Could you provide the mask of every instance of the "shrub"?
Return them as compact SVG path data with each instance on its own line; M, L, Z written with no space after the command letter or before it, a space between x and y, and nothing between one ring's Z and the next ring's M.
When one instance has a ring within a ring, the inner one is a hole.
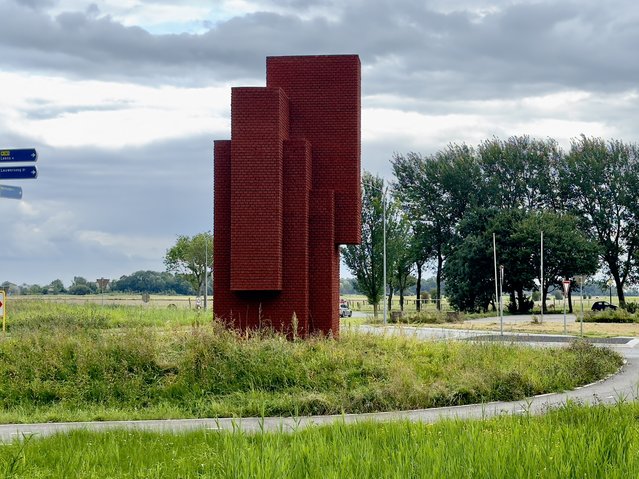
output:
M598 311L589 311L584 313L584 322L605 323L630 323L637 322L637 316L631 314L627 311L622 309L610 310Z

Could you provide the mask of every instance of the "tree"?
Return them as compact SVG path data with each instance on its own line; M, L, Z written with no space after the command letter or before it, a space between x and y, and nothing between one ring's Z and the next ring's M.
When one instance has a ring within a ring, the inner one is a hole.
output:
M573 279L582 275L586 276L594 274L598 269L598 256L599 248L596 242L589 240L579 227L579 219L569 214L560 214L549 212L538 212L529 215L520 223L512 239L515 244L520 244L520 249L529 255L530 269L539 272L537 276L541 283L540 272L540 231L544 232L544 272L542 298L542 308L546 311L545 299L551 285L561 289L563 280L568 278ZM571 288L568 295L569 305L569 310L572 314Z
M525 136L513 136L504 141L496 138L484 141L477 147L482 174L487 204L500 209L511 209L516 208L529 211L547 208L558 210L561 206L558 196L557 168L562 158L562 153L556 141L551 139L542 140Z
M600 246L599 255L615 283L620 304L625 305L624 287L628 281L636 280L639 261L639 150L636 144L625 144L620 141L612 140L607 142L599 138L588 138L582 135L580 139L574 141L560 171L560 183L562 197L569 211L583 219L582 225L589 237L596 240Z
M213 265L213 235L208 232L204 233L200 233L192 237L182 235L178 237L175 245L167 250L164 261L167 271L175 273L188 281L196 292L203 291L203 287L208 273L211 269Z
M411 230L409 222L405 215L401 214L398 209L392 208L394 215L387 220L387 225L389 232L387 244L390 260L390 273L389 277L392 278L392 285L399 294L400 311L404 311L404 294L406 289L415 283L415 278L411 276L412 271L415 263L414 256L414 252L411 248ZM390 300L391 296L389 293L389 311L390 309Z
M84 295L89 294L96 293L98 289L96 283L92 283L88 282L85 278L81 277L74 277L73 284L69 287L68 292L69 294L78 295Z
M190 283L182 277L166 272L144 271L138 271L128 276L126 274L111 284L111 290L115 291L132 293L177 294L192 294L195 292Z
M516 209L497 211L499 210L476 210L469 214L460 225L460 235L464 238L449 257L444 270L449 300L457 309L469 311L486 310L490 302L495 300L494 291L494 266L492 240L493 232L496 239L498 261L505 269L504 290L510 293L512 311L522 313L530 310L532 303L524 292L533 288L535 278L539 279L540 253L540 232L544 231L544 289L542 297L546 295L551 284L561 287L561 279L592 274L597 270L597 245L587 239L577 226L579 221L573 216L547 212L526 212Z
M456 228L467 209L482 202L481 173L474 150L466 145L451 144L444 150L434 155L424 157L415 153L409 153L405 156L395 154L392 160L393 169L397 180L394 190L395 196L400 200L402 207L414 226L413 230L423 236L422 240L424 251L431 251L436 262L436 275L438 308L441 308L441 292L443 265L455 239Z
M383 230L384 226L383 215L384 188L383 181L380 177L364 172L362 176L362 210L361 214L362 232L362 239L359 245L345 245L341 250L344 262L356 279L356 289L367 297L368 302L373 305L375 318L377 316L379 303L383 296Z
M62 294L66 292L63 282L59 279L57 279L53 281L47 286L46 290L48 294Z

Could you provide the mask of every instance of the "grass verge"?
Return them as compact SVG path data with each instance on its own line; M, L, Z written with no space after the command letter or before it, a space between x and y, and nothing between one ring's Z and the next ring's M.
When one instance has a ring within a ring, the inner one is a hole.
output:
M442 478L516 478L527 477L560 478L574 477L627 478L639 476L639 456L635 452L639 444L639 406L635 404L620 404L616 406L581 407L570 405L542 416L506 416L483 421L445 421L430 425L410 422L343 424L307 429L289 434L204 431L180 434L120 431L97 433L79 431L43 439L36 439L0 446L0 473L12 478L104 478L209 478L266 477L309 478L433 477Z
M387 338L346 332L339 341L315 338L305 341L289 341L274 333L241 338L214 322L206 326L190 328L99 329L74 327L60 327L17 332L0 343L0 423L191 417L215 417L357 413L465 404L496 400L513 400L536 394L569 389L601 378L617 370L622 360L617 353L578 342L561 349L543 349L495 344L474 344L466 342L426 343L408 338Z

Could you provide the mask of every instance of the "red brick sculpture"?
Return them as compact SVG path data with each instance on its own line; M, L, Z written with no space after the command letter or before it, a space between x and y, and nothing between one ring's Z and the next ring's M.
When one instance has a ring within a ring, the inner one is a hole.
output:
M266 87L232 88L231 115L231 140L215 140L214 195L214 314L230 327L244 330L268 326L285 333L303 336L316 332L339 336L339 244L359 244L361 237L360 155L360 61L357 55L268 57Z

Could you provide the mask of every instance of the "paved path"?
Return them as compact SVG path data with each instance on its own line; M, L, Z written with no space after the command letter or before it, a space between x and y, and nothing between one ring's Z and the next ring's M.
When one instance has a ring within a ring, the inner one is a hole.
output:
M118 421L0 425L0 441L7 442L28 435L44 436L76 429L87 429L98 431L117 429L129 429L180 432L199 429L255 432L264 431L292 431L315 425L323 425L337 422L352 423L371 421L383 421L406 420L430 423L446 418L468 419L473 418L484 418L502 414L520 414L528 411L534 414L540 414L549 409L563 405L569 400L585 404L614 403L621 400L627 401L639 399L639 339L626 338L618 344L608 345L623 355L627 361L620 372L602 381L567 392L543 395L519 401L507 402L493 402L485 404L378 413L322 416L249 418L237 419L224 418L220 419L155 420L141 421ZM448 338L482 340L487 339L491 333L425 328L376 328L361 327L374 333L395 334L408 334L425 339L443 339ZM573 338L545 335L525 335L527 344L556 344ZM518 335L507 336L507 340ZM513 341L521 343L522 339Z

